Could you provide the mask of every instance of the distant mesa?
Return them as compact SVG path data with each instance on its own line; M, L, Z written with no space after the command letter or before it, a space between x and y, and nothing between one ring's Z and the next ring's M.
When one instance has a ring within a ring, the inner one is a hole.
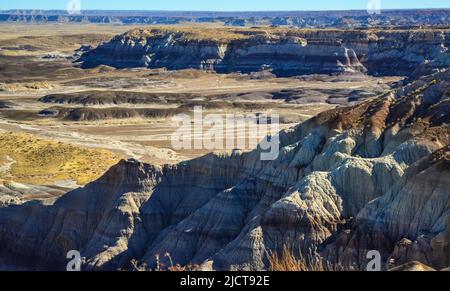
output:
M221 23L227 26L234 26L238 27L247 26L286 26L304 28L356 28L379 27L408 27L431 26L448 26L450 22L450 9L443 9L423 10L384 10L382 15L377 16L371 15L365 10L353 11L277 11L255 12L210 12L180 11L118 11L84 10L81 14L71 15L64 11L16 10L0 11L0 22L52 23L57 22L66 23L70 22L77 23L99 23L133 25L167 25L185 23Z
M135 29L120 35L82 54L79 61L85 69L103 65L121 68L146 67L151 68L166 68L170 70L197 69L222 73L230 73L234 72L251 73L266 71L278 76L292 76L314 74L367 74L377 76L410 75L423 62L436 59L442 54L444 48L450 47L450 29L404 30L303 30L284 28L221 28L217 29L205 28L194 28L162 27L161 28Z

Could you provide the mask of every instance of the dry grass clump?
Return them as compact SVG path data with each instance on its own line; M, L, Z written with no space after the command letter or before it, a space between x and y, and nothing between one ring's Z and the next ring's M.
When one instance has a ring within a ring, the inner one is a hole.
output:
M21 91L40 90L48 90L53 89L57 86L48 82L29 82L27 83L11 83L7 84L3 83L0 83L0 91L11 92Z
M181 266L180 264L174 264L171 256L168 252L163 256L168 259L169 263L169 265L167 265L161 262L161 259L159 254L158 253L155 257L156 261L156 267L153 269L149 268L147 264L145 263L141 263L137 260L134 259L130 261L132 271L166 271L179 272L196 271L200 271L200 266L195 264L189 264L185 266Z
M291 247L286 244L283 248L281 256L274 252L269 255L270 271L351 271L355 269L352 267L345 267L341 265L335 265L325 261L322 257L317 254L310 254L306 257L299 252L298 256L294 255Z
M269 260L270 266L269 271L353 271L357 269L353 267L345 267L341 265L332 264L325 261L320 255L311 253L305 258L301 253L296 257L290 246L284 245L281 255L272 252L269 256ZM149 268L146 263L141 263L137 260L134 259L130 261L132 271L201 271L200 265L190 264L183 266L174 263L169 253L167 253L163 256L170 262L167 264L162 263L160 255L155 255L156 265L154 269Z
M98 178L108 169L119 161L121 157L105 150L97 150L84 148L51 140L45 140L37 138L30 134L24 133L0 132L0 156L3 161L7 158L14 161L7 171L0 172L0 179L4 179L13 180L17 182L39 185L51 185L57 181L68 180L74 180L81 186Z
M80 32L76 26L68 26L64 29L71 30L70 34L52 35L37 35L38 31L34 32L37 34L30 35L30 29L33 30L37 28L30 28L27 25L27 31L24 36L19 35L22 33L15 34L10 32L2 31L2 34L10 35L9 39L0 39L0 45L6 47L10 47L14 49L0 51L0 55L8 55L12 56L23 55L36 55L53 50L72 52L74 49L78 49L83 44L88 43L94 45L100 44L102 42L109 40L118 30L111 28L111 32L86 33L86 31ZM43 29L48 33L52 34L65 33L56 31L55 31L53 26L52 28ZM95 27L96 31L99 27Z

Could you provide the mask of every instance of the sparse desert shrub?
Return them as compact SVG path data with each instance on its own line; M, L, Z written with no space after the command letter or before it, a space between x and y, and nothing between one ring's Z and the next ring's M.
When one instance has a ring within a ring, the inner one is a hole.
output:
M160 256L159 254L155 255L156 265L154 269L150 268L146 263L140 263L138 260L134 259L130 261L131 271L164 271L179 272L196 271L200 271L200 266L195 264L190 263L190 264L183 266L179 264L174 264L174 263L170 254L168 252L163 256L169 260L169 266L168 266L161 262Z
M316 253L310 252L306 257L300 252L296 256L292 250L292 247L288 245L284 245L281 255L279 255L275 252L269 254L270 271L352 271L357 270L353 267L346 267L339 264L333 264L329 262L324 260L321 256Z

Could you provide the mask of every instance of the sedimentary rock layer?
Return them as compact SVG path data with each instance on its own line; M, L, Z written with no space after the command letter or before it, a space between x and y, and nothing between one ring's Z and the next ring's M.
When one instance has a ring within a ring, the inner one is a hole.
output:
M349 72L368 73L374 75L410 75L420 64L434 59L448 49L450 42L449 29L401 30L309 30L281 29L261 29L253 31L242 29L226 29L214 30L205 28L200 31L193 29L137 29L115 37L111 40L84 54L80 59L86 68L104 64L120 68L133 67L140 67L178 69L192 68L225 72L255 72L263 70L271 70L275 75L288 76L308 74L328 74Z
M51 108L45 109L39 112L40 116L50 117L54 117L66 120L75 121L95 121L113 119L140 118L162 118L171 117L177 114L188 113L187 109L178 108L168 109L146 108L122 108L118 107L104 108L69 108L53 107Z
M68 104L91 105L108 105L113 104L117 105L122 104L154 104L177 103L182 101L185 99L191 99L195 96L191 94L183 93L151 93L141 92L119 91L100 91L86 91L63 94L53 94L47 95L39 99L40 102L47 103Z
M272 161L261 161L259 149L249 153L234 152L229 155L210 155L173 166L156 167L133 160L121 161L98 180L82 188L70 192L55 201L32 202L0 209L0 246L9 255L1 258L6 262L13 255L16 264L38 269L61 269L65 267L67 250L79 250L86 259L83 269L129 269L132 258L151 267L156 265L156 255L161 254L160 262L170 266L170 260L162 255L169 252L173 263L183 265L191 263L200 264L204 269L227 270L231 269L262 270L269 268L268 256L288 246L297 254L321 256L331 263L338 262L349 268L364 269L367 250L379 250L387 269L415 260L437 269L448 267L449 229L449 144L450 76L448 68L418 79L397 90L346 108L338 108L324 113L279 134L281 148L278 158Z

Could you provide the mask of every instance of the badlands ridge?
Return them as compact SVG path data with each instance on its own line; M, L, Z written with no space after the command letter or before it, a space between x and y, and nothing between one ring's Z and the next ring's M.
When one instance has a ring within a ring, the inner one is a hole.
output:
M57 200L33 201L0 209L0 243L6 255L2 257L5 261L13 255L16 261L37 269L64 269L67 250L78 249L87 260L82 268L97 270L129 269L132 259L154 268L157 254L170 253L172 261L180 265L197 264L204 269L227 270L263 270L269 268L268 255L274 252L281 252L286 245L306 256L321 257L331 264L339 264L345 268L364 269L367 262L366 255L369 250L380 250L386 269L412 261L419 261L438 270L449 266L450 180L449 130L450 90L449 70L436 68L436 63L430 74L410 81L400 88L350 107L341 107L321 114L291 129L280 132L281 152L277 160L264 162L259 159L259 149L249 153L234 152L230 155L212 154L176 165L158 167L132 160L122 160L96 181L66 194Z

